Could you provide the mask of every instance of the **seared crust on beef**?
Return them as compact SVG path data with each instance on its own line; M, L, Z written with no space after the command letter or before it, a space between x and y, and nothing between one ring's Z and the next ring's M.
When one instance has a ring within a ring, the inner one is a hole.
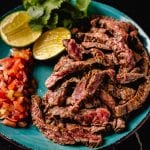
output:
M85 30L84 22L78 27L72 29L72 39L62 41L66 49L67 55L61 57L57 64L55 65L54 70L50 77L46 81L46 86L48 90L42 102L38 96L33 96L32 99L31 113L33 122L46 137L60 144L72 144L81 143L90 147L97 147L102 144L102 136L110 131L119 132L124 129L127 123L125 119L131 112L141 107L148 97L150 89L150 75L149 58L145 49L138 36L138 30L130 23L125 22L102 16L94 16L89 18L88 25Z
M67 124L55 123L49 124L45 123L43 118L42 116L42 112L40 108L41 99L37 96L32 96L32 100L31 111L32 118L34 125L36 125L39 129L48 139L52 139L53 141L58 143L61 144L69 144L82 143L90 147L97 147L102 143L102 139L101 135L97 135L89 129L88 128L84 128L80 126L73 124Z
M55 106L61 106L65 105L66 101L66 99L69 93L70 95L72 94L71 91L72 91L70 87L72 87L73 88L80 80L74 77L70 79L65 81L66 82L62 83L62 85L54 91L50 90L48 90L46 94L44 96L43 104L45 103L47 104L44 111L46 112L47 110L47 108Z
M115 99L107 92L105 90L101 90L100 93L100 97L103 103L107 105L109 108L109 110L110 108L113 112L116 105Z
M134 97L133 97L126 103L122 105L119 105L115 107L115 113L116 117L120 117L124 115L128 114L134 110L135 110L142 106L142 105L145 101L149 94L150 86L150 77L147 77L146 81L140 85Z
M59 71L52 73L52 75L46 80L45 84L48 89L52 88L56 83L57 82L63 78L71 74L76 73L77 73L84 70L85 69L89 68L95 64L102 64L104 59L103 56L96 56L93 58L88 59L90 60L84 61L78 61L72 62L63 66L64 67L59 70Z

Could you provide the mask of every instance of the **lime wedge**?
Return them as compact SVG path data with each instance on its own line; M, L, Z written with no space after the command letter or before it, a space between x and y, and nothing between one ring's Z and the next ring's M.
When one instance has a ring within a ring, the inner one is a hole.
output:
M54 29L53 29L46 32L42 34L42 36L34 43L33 50L33 54L34 58L40 60L44 60L52 58L59 54L65 49L63 45L63 42L61 42L65 39L69 39L71 38L71 34L69 30L63 27L59 27Z
M42 30L37 31L33 31L29 25L29 20L30 22L31 18L27 12L25 11L17 11L7 16L1 21L0 26L0 34L3 40L9 45L15 47L23 47L29 45L37 40L42 33Z

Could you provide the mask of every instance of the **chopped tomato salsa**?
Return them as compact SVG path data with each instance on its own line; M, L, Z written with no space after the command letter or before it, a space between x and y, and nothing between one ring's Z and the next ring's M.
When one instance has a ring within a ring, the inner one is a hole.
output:
M30 77L32 62L32 54L29 49L25 50L18 50L14 49L10 57L4 58L0 60L0 120L1 118L3 124L14 127L18 126L23 127L27 125L27 122L29 114L30 103L30 99L31 93L32 95L35 90L35 85L33 85L34 81L31 81L31 75Z

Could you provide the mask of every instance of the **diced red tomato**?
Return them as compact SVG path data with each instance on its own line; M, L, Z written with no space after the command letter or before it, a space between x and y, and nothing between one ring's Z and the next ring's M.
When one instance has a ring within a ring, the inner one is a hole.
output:
M6 58L0 60L0 65L3 66L4 69L8 69L11 68L11 67L13 64L15 60L10 57Z
M8 119L5 119L1 122L4 124L8 126L15 127L16 127L16 122L13 121L7 118Z
M6 95L6 93L4 91L0 90L0 98L3 99L7 98Z
M17 79L13 80L8 86L8 89L11 90L16 90L16 85L17 87L18 83Z
M28 82L29 84L28 77L29 70L28 68L26 69L27 64L30 63L31 53L29 50L15 50L12 54L12 56L0 60L0 107L0 111L1 109L4 113L6 110L5 116L1 116L3 113L0 114L0 118L4 118L5 119L1 122L4 124L9 126L16 127L17 123L22 122L28 117L29 103L27 95L29 92L25 92L23 91L28 91Z
M25 50L22 50L21 54L17 49L16 51L15 48L12 54L12 56L14 56L16 58L20 58L25 60L29 60L29 59L31 55L30 50L29 49Z

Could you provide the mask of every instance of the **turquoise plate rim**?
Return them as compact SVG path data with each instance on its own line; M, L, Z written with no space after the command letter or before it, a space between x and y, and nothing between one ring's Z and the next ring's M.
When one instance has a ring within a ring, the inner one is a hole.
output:
M106 10L103 12L101 12L105 14L107 12L111 17L113 14L113 17L118 18L118 13L120 17L121 15L121 18L120 19L125 21L129 21L135 25L139 30L140 34L146 39L148 44L147 47L148 52L150 55L150 42L149 38L145 32L143 30L135 21L119 10L113 7L103 3L99 2L92 1L90 5L89 12L90 10L90 8L95 7L98 9ZM124 136L123 136L114 143L109 143L111 144L105 145L94 149L102 149L111 147L112 145L116 145L129 137L137 131L146 121L149 118L150 114L150 106L146 109L149 109L149 111L144 114L144 116L141 121L137 124L133 130L129 132ZM13 144L19 147L19 148L26 149L32 149L30 148L29 148L24 144L14 140L5 135L1 133L0 132L0 137L1 137ZM19 6L15 8L14 9L7 12L4 16L0 17L1 19L5 16L12 12L13 11L19 10L23 6ZM87 149L86 147L85 149ZM126 134L126 131L125 132ZM78 147L77 148L78 150Z

